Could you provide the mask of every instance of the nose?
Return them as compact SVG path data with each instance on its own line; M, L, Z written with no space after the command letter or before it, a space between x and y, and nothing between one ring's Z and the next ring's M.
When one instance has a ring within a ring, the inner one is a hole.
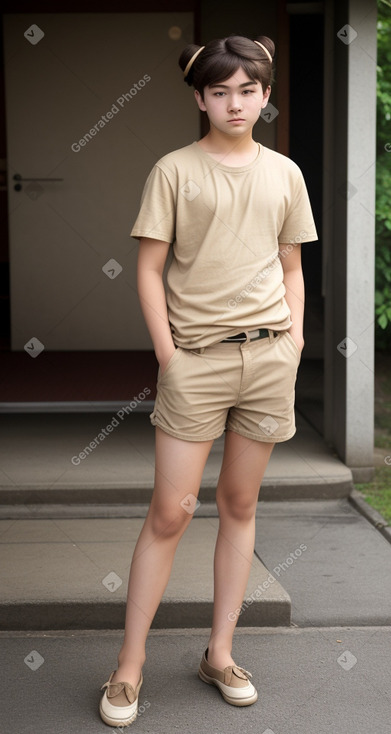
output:
M238 111L242 109L242 102L240 97L236 95L232 95L232 96L229 103L229 110L232 111Z

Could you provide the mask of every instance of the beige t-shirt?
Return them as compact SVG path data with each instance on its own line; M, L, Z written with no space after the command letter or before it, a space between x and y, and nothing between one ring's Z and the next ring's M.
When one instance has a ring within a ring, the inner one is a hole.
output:
M290 310L284 297L283 270L278 251L278 244L286 243L285 254L289 253L297 242L316 241L317 235L305 183L299 167L288 158L259 144L258 156L250 164L240 167L227 166L214 160L194 141L189 145L164 156L155 164L145 184L139 213L130 236L152 238L173 243L173 257L167 275L167 306L174 342L184 348L205 347L244 330L261 327L279 330L287 329L291 326Z

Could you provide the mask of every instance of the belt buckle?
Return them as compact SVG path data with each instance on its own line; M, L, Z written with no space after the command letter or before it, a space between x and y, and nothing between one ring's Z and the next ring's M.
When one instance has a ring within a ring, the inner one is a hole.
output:
M257 329L248 332L248 334L251 342L252 341L260 338L260 328Z

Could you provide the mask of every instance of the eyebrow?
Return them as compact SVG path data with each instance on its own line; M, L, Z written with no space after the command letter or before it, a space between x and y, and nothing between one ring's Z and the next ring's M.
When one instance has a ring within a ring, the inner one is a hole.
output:
M209 88L213 88L220 87L225 89L229 89L231 88L227 85L221 84L213 84L209 85ZM243 83L239 85L240 88L252 85L256 85L258 83L255 81L248 81L250 82Z

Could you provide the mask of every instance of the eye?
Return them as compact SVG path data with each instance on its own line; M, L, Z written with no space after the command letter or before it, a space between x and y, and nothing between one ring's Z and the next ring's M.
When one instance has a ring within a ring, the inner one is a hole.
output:
M225 94L225 93L221 91L213 94L215 95L213 96L217 96L217 97L221 96Z
M244 92L242 93L246 94L250 94L254 93L254 90L247 89L242 91Z

